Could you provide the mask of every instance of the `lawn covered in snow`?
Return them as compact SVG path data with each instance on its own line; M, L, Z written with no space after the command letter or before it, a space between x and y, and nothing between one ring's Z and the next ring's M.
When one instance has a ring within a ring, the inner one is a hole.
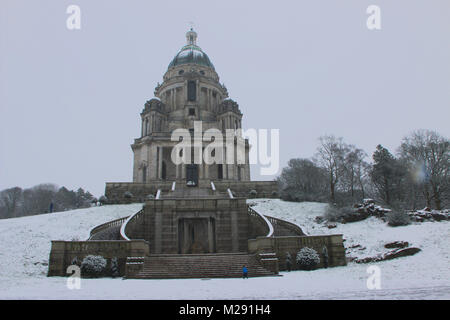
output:
M134 213L142 208L140 204L104 206L28 217L0 220L0 299L450 299L450 293L450 226L450 222L428 222L393 228L375 218L348 224L338 224L337 228L331 229L314 221L315 217L323 214L327 204L317 203L292 203L274 199L253 199L248 201L261 213L295 222L309 235L320 234L343 233L346 247L358 244L362 246L348 251L347 255L358 257L372 256L387 251L382 245L392 241L405 241L423 250L416 255L372 264L379 266L381 271L381 290L368 290L366 286L368 264L349 263L348 266L310 271L282 272L280 277L251 278L247 280L239 279L224 279L140 280L102 279L81 279L81 290L69 290L66 286L67 277L46 277L51 240L86 240L90 230L96 225Z

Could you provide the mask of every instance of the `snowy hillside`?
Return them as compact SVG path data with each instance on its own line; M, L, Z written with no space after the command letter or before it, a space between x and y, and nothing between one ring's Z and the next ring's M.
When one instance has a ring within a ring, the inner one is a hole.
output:
M313 218L324 213L327 204L315 203L290 203L275 199L251 199L255 209L264 214L284 219L299 224L308 235L320 234L343 233L346 248L359 243L360 247L348 250L347 255L357 257L372 256L386 250L383 245L388 242L402 240L423 250L413 256L370 264L349 263L349 266L311 271L281 272L282 277L252 278L248 280L236 279L213 279L206 281L198 279L162 280L82 279L81 290L69 290L66 286L67 278L46 276L51 240L84 240L88 237L90 229L99 224L134 213L141 208L142 204L104 206L36 216L0 220L0 299L186 299L408 299L450 299L450 242L450 222L428 222L393 228L375 218L353 223L340 224L332 230L315 222ZM381 290L368 290L366 286L368 265L378 265L381 271Z
M89 233L92 228L105 222L133 214L142 208L142 204L133 204L129 205L117 205L94 207L63 212L0 220L0 241L1 245L0 256L0 278L5 277L17 277L43 275L47 275L49 254L51 246L51 240L85 240L89 237Z

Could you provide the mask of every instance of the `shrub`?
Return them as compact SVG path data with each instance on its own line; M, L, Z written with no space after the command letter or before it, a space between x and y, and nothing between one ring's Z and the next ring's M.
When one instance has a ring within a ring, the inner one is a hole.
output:
M82 276L89 277L99 277L103 275L107 264L107 261L101 256L87 255L83 260L81 264L81 272Z
M324 213L324 218L328 221L332 222L336 222L341 220L342 214L340 210L335 206L330 204L326 208L325 215Z
M278 197L278 192L276 191L272 191L271 195L273 195L271 196L275 198Z
M407 213L406 213L402 211L393 211L386 213L386 217L388 222L388 225L393 227L398 226L402 226L410 224L410 219Z
M152 194L148 194L146 197L146 200L154 200L155 198L156 197Z
M313 270L320 262L320 258L316 250L313 249L308 247L304 247L298 252L296 257L296 261L300 269L305 270Z
M124 198L127 199L131 199L133 196L131 192L127 191L124 193Z
M100 204L102 205L106 204L108 200L107 197L102 195L99 199Z
M257 195L257 191L253 189L251 191L250 189L249 195L251 198L255 198Z
M359 211L352 207L338 207L334 205L329 205L326 210L324 217L325 217L327 221L332 222L340 222L344 223L360 221L365 219L369 217L369 213L365 211Z

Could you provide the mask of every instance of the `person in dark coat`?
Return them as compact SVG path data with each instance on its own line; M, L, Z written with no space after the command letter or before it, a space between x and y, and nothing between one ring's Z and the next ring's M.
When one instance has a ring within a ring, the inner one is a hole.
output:
M248 269L246 265L244 265L242 270L243 274L243 279L248 279Z
M51 202L49 208L49 213L52 213L53 212L53 208L54 206L53 202Z

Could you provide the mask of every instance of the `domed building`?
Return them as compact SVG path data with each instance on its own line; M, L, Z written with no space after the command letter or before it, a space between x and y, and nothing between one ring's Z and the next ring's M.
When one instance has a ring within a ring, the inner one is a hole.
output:
M250 168L248 160L248 140L242 141L245 146L245 161L240 163L226 159L226 150L223 151L223 156L220 163L209 164L203 163L185 163L176 165L171 159L173 148L179 142L171 140L174 130L183 129L194 132L194 125L196 121L201 121L202 130L201 135L206 131L213 128L220 130L225 138L226 129L238 131L242 125L242 114L237 103L228 98L228 92L224 85L219 82L219 77L211 61L207 55L197 44L197 33L191 29L186 34L187 43L176 55L170 63L166 72L163 77L163 84L158 84L154 92L155 98L146 102L141 114L141 137L135 140L132 149L134 153L133 182L140 183L146 183L158 181L175 181L179 182L187 180L193 185L206 185L200 180L250 181ZM201 153L203 155L205 147L209 142L203 142ZM241 137L237 135L236 140Z
M219 77L210 59L197 44L197 33L191 29L186 33L187 43L171 61L161 83L154 90L155 97L146 102L141 113L141 134L131 146L134 155L133 170L133 182L106 182L105 195L109 204L144 202L142 209L134 214L101 224L90 231L90 237L85 241L52 241L49 264L48 276L64 276L68 266L88 255L101 255L111 263L118 260L120 274L128 278L189 278L242 277L242 265L247 265L250 277L274 275L286 268L286 255L295 256L300 249L307 246L321 252L327 247L329 266L345 265L345 252L341 235L319 236L306 236L299 226L283 220L263 215L252 208L247 202L248 197L277 197L277 183L273 181L250 181L249 142L241 136L242 114L238 104L229 98L227 90L219 81ZM219 144L225 140L224 150L214 147Z

